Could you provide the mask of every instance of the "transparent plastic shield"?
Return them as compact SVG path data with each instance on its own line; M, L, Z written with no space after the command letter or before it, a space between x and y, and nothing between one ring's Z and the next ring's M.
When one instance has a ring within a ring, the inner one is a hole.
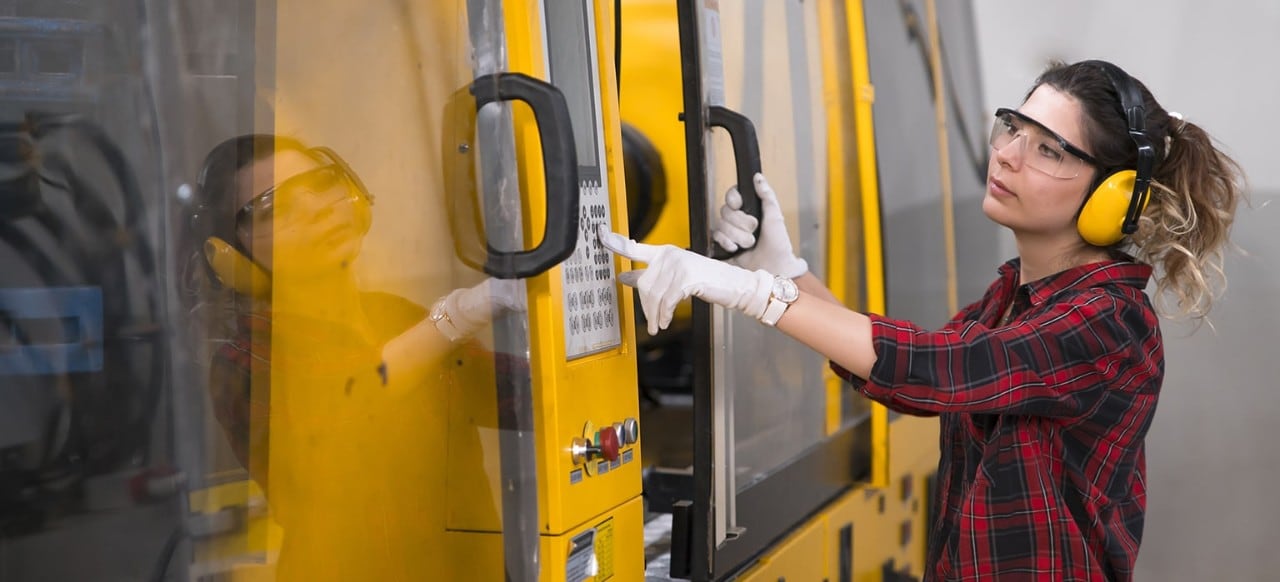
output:
M502 102L479 107L475 81L505 68L501 2L296 0L207 2L18 2L0 23L0 54L15 54L14 71L0 71L0 148L5 186L0 201L0 543L0 580L363 580L531 578L537 576L537 488L533 449L526 292L522 279L500 277L467 260L477 240L486 254L529 248L513 145L513 106Z
M934 274L946 272L944 249L946 245L941 195L940 153L935 142L904 136L936 135L936 123L928 62L922 58L921 38L928 38L922 27L923 3L883 3L865 2L867 22L883 22L884 26L867 26L870 77L876 88L877 99L874 111L876 127L893 127L897 131L876 133L876 149L881 163L878 169L881 188L885 238L885 260L888 265L908 264L914 267L890 269L886 272L887 315L917 322L928 327L944 324L948 317L946 280ZM969 271L989 275L989 266ZM985 129L987 119L979 127Z
M173 297L161 282L171 275L165 241L167 208L176 192L166 154L174 143L160 125L171 103L164 103L159 79L172 71L171 61L140 58L152 46L166 44L165 31L154 29L150 7L142 3L8 2L0 19L0 171L0 556L0 580L146 579L163 568L183 537L181 494L188 479L178 461L190 454L171 439L172 413L181 403L171 388L170 362L182 355L174 343L167 311ZM225 462L230 455L209 455L210 467Z
M725 105L753 120L759 139L763 170L777 193L794 247L818 277L824 277L826 229L827 164L821 64L815 5L758 3L720 3L719 25L725 56L723 82ZM729 420L734 491L741 491L765 477L825 437L826 397L823 387L824 359L777 331L737 314L717 309L717 344L723 345L716 372L716 394L723 394ZM711 141L714 160L709 216L716 220L724 192L736 182L732 147L723 132L713 132Z

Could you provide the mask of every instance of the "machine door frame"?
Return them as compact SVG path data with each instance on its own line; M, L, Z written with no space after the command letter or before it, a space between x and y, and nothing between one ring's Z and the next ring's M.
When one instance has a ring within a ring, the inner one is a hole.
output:
M692 313L694 367L693 380L693 499L675 502L673 513L671 576L699 580L719 580L748 566L761 554L836 497L870 475L870 423L851 424L828 432L825 437L772 473L739 492L725 484L725 467L732 465L726 452L733 445L731 408L714 389L717 356L716 307L695 300ZM705 192L710 188L707 131L723 114L723 108L707 95L718 88L708 87L704 76L704 10L714 10L714 0L681 0L678 5L683 91L683 108L688 176L690 238L692 251L709 256L723 255L711 240ZM743 180L743 154L734 135L740 185ZM752 198L749 185L743 192L744 199ZM750 199L743 205L750 211Z

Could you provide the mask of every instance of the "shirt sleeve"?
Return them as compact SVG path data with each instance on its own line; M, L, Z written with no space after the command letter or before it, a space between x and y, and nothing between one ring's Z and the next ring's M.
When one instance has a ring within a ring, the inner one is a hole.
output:
M1030 319L1013 326L993 328L971 321L954 321L938 331L926 331L908 322L871 314L873 343L877 357L868 380L857 387L863 394L893 409L913 414L950 412L1003 413L1064 417L1080 416L1089 410L1110 383L1129 371L1142 337L1155 332L1153 319L1139 312L1140 307L1095 288L1050 307Z
M888 399L889 400L876 400L891 410L898 413L926 417L937 416L940 412L912 406L904 401ZM858 391L866 395L865 385L868 381L857 376L833 361L829 361L829 366L836 375L848 382ZM984 300L979 300L963 308L948 322L949 326L975 318L981 309ZM879 317L873 314L869 314L873 322Z
M886 400L879 399L871 398L882 404L887 408L898 413L916 416L927 417L938 416L938 411L915 407L903 401L890 399ZM866 389L867 380L862 379L833 361L828 363L833 372L853 386L858 392L870 397Z

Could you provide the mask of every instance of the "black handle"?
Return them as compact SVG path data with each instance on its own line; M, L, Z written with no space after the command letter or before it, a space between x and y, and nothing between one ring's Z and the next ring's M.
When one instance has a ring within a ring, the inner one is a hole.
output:
M559 89L548 83L520 73L502 72L477 77L467 90L474 99L474 106L462 111L458 93L446 109L445 163L447 195L454 200L450 205L450 224L459 258L469 265L499 279L512 279L536 276L567 259L576 249L580 214L576 149L567 102ZM541 243L533 249L517 251L500 251L485 241L483 256L478 256L483 222L474 197L477 190L474 175L475 160L470 147L459 146L470 141L475 129L475 113L489 103L512 100L525 101L533 112L542 150L546 195L546 223ZM460 158L449 159L456 153L464 155Z
M762 224L762 205L754 185L754 175L761 172L761 160L757 136L753 124L750 119L743 115L721 106L710 106L708 125L725 129L729 133L734 153L737 178L737 188L742 200L742 210L757 218L758 222L754 235L758 243ZM740 248L733 252L725 250L717 243L713 242L712 258L720 260L732 257L750 248Z

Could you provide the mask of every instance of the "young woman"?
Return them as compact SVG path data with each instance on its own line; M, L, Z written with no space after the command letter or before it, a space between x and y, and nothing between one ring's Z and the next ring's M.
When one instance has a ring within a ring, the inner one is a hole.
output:
M264 491L272 519L284 532L275 571L280 580L413 580L447 561L442 547L445 443L448 385L436 360L485 349L470 337L500 312L521 307L520 287L493 280L445 294L430 310L397 295L364 289L352 269L373 222L372 197L356 174L335 152L277 135L245 135L222 142L207 156L193 200L185 251L192 264L188 285L194 336L212 345L207 386L214 414L238 460ZM501 357L485 353L474 359Z
M942 329L930 332L906 321L851 311L840 305L792 251L775 195L761 175L755 181L764 208L760 241L754 240L755 219L740 211L740 197L731 190L715 238L728 249L752 247L728 265L673 247L645 246L613 233L601 232L606 247L649 267L622 277L637 288L652 331L669 324L675 304L690 296L740 310L777 328L830 358L833 368L870 398L902 413L940 416L942 445L935 502L940 511L929 536L926 580L1130 580L1141 537L1145 509L1144 444L1165 370L1157 311L1143 290L1154 275L1156 297L1174 299L1166 315L1204 317L1222 277L1222 253L1240 194L1240 168L1214 146L1204 130L1163 109L1143 85L1109 62L1086 61L1070 65L1054 64L1040 76L1018 110L999 109L992 131L984 214L1013 232L1020 256L1004 264L983 298L963 309Z
M378 386L416 386L424 381L434 361L463 344L498 313L520 308L516 287L509 281L490 280L445 294L428 310L396 295L361 290L352 268L371 226L373 196L339 154L325 147L311 147L294 138L265 134L248 134L222 141L206 157L194 195L185 252L191 264L187 299L219 346L212 359L210 388L215 410L241 463L265 485L265 440L270 350L274 339L276 352L299 354L283 363L295 364L291 375L319 373L347 382L349 378L364 379ZM256 397L248 397L253 383Z

